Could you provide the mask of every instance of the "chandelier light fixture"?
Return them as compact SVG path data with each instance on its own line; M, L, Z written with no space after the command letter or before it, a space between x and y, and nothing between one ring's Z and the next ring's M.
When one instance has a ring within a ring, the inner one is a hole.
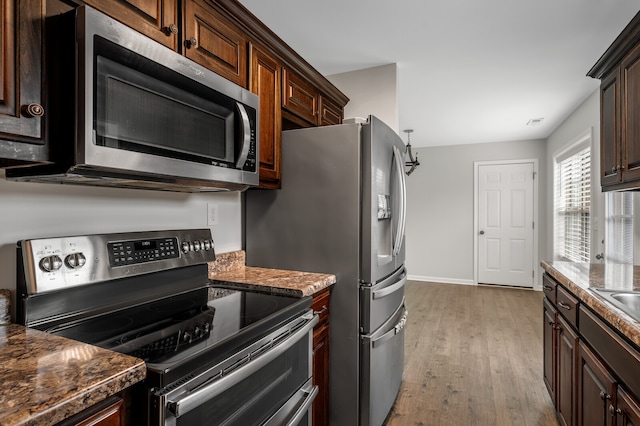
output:
M420 165L417 152L416 153L414 158L412 151L410 140L410 135L413 131L413 129L407 129L403 131L407 134L408 139L405 151L405 167L409 167L409 170L405 174L410 175L416 168L416 167Z

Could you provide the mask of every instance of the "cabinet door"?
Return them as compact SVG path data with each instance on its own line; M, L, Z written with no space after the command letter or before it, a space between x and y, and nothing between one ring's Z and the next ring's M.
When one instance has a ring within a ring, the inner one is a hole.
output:
M334 103L330 101L327 97L321 95L320 100L320 126L329 125L334 125L342 123L343 114L343 110Z
M616 426L640 426L640 406L637 400L621 388L619 387L617 391L617 395Z
M0 0L0 19L2 23L0 30L0 139L24 141L33 144L40 144L44 143L43 127L42 64L42 33L44 0ZM15 145L0 141L0 155L11 158Z
M619 183L620 179L619 167L621 163L621 138L619 88L619 76L618 68L601 80L601 96L601 185L603 187Z
M620 78L621 98L623 101L621 105L622 119L622 145L623 149L622 154L622 176L624 182L635 181L640 180L640 45L637 45L623 60L620 67Z
M281 147L282 125L280 91L281 79L281 65L274 57L256 46L250 44L250 56L251 60L250 75L250 90L259 96L260 107L259 118L260 123L259 136L260 145L259 150L260 161L259 166L260 186L270 188L280 188L281 168Z
M207 68L243 87L247 87L248 70L247 65L247 37L235 26L209 5L193 0L184 0L184 55Z
M556 354L557 350L556 333L556 320L557 312L545 297L543 304L543 364L543 378L550 395L552 401L556 406L556 384L555 380L556 372Z
M584 342L580 342L578 353L578 379L577 402L578 413L577 414L577 424L587 426L605 426L611 423L612 419L609 413L609 405L612 404L612 395L614 394L615 380L605 367Z
M576 333L562 316L558 314L557 319L558 334L557 335L557 382L556 393L557 403L556 407L561 424L569 426L574 424L575 414L575 409L574 396L576 356L578 341L578 337Z
M313 125L317 125L318 121L319 94L313 86L296 74L285 68L283 71L282 98L282 105L283 107L303 120Z
M113 0L109 1L99 0L85 0L85 3L93 7L118 20L136 30L174 50L178 50L178 17L177 0Z

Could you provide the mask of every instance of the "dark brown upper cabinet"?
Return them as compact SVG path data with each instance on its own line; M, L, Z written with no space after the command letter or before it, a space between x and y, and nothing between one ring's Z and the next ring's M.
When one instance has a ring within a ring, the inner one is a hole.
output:
M45 112L43 75L43 48L42 50L44 0L0 0L0 18L2 22L0 29L0 167L19 165L47 160L47 151L44 145L44 120Z
M84 0L84 3L113 17L160 43L174 50L178 50L179 21L178 23L178 0L112 0L108 1L100 0Z
M587 75L601 80L600 94L601 112L601 186L604 191L640 189L640 12L633 19L588 73Z

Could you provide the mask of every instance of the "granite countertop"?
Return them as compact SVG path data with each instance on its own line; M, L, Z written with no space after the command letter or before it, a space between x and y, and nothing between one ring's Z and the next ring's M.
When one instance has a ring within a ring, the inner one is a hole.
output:
M146 374L145 362L140 359L106 350L101 348L14 324L0 325L0 380L3 385L0 389L0 425L53 425L115 394L144 379Z
M245 266L245 251L238 251L216 255L216 261L209 263L209 279L213 282L219 282L230 283L235 286L255 290L281 294L291 295L299 297L311 296L327 288L336 283L336 276L329 274L273 269Z
M586 264L566 262L544 262L540 263L544 270L579 298L582 302L593 310L640 348L640 323L626 313L604 299L595 289L627 291L640 291L640 266L613 264Z

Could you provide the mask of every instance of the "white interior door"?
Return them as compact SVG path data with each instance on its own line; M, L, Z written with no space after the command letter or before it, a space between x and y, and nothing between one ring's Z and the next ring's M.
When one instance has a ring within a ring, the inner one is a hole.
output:
M534 273L533 263L534 259L533 249L534 245L534 167L533 163L478 165L478 210L477 214L478 226L478 283L529 287L533 287Z

